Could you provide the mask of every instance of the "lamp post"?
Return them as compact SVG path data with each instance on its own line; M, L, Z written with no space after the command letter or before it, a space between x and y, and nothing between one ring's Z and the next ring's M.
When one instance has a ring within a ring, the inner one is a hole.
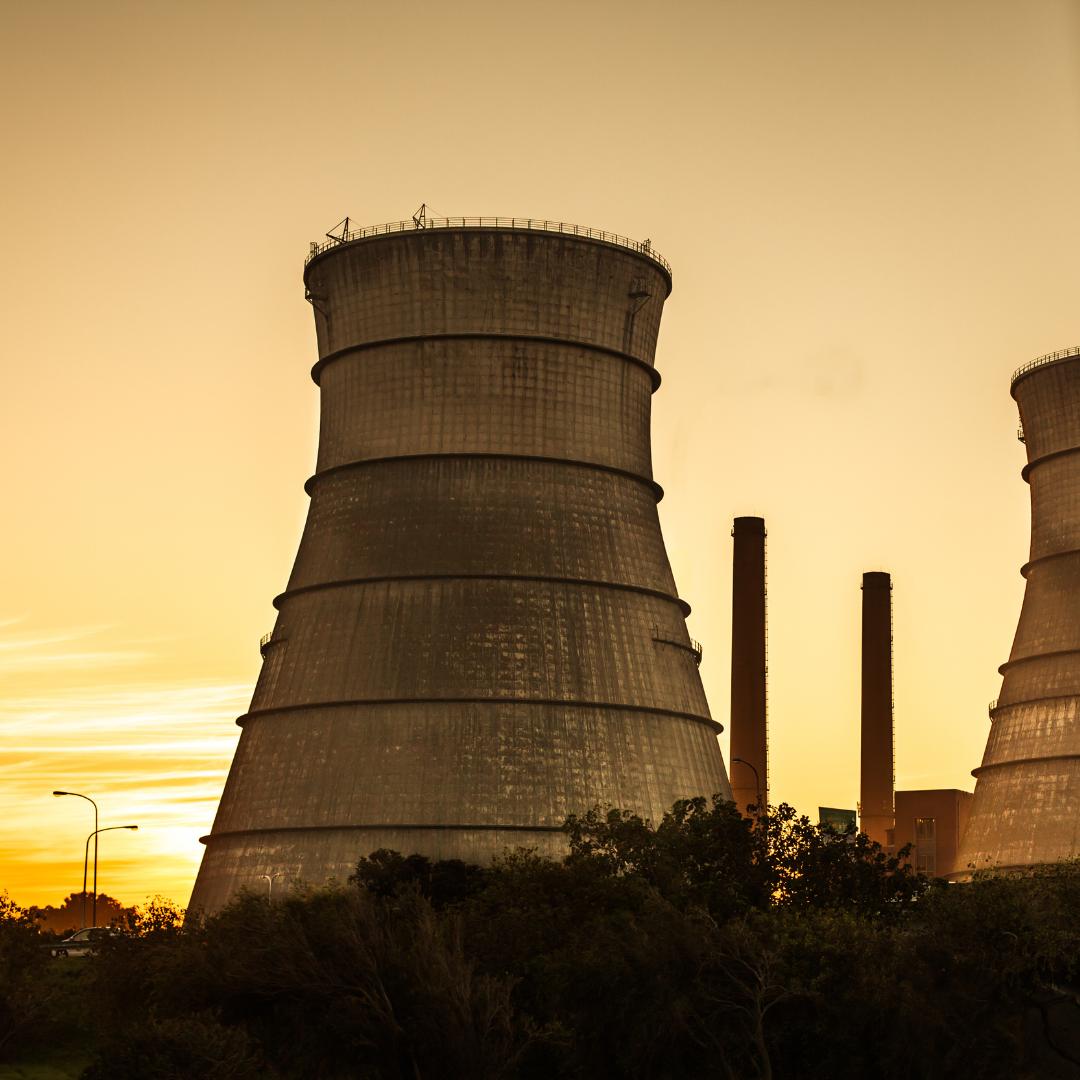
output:
M272 899L272 885L275 878L279 876L284 876L285 872L283 870L272 874L263 874L259 876L268 882L268 900Z
M95 866L93 908L93 924L96 928L97 922L96 916L97 894L97 835L102 832L122 829L131 830L138 830L138 825L127 825L123 826L116 826L97 829L87 837L86 846L86 851L84 855L84 909L85 907L85 871L90 839L95 839ZM85 924L85 911L83 920Z
M94 818L95 830L92 835L96 837L98 830L98 808L96 802L88 796L80 793L58 790L53 792L54 797L67 796L79 797L91 803L94 808ZM86 888L88 849L84 859L84 871L82 897L82 928L86 928ZM97 881L98 849L95 840L94 885L95 903L96 905Z
M755 785L757 802L756 807L756 815L760 820L761 810L762 793L758 771L753 764L740 757L732 757L732 764L741 764L751 769L755 777Z

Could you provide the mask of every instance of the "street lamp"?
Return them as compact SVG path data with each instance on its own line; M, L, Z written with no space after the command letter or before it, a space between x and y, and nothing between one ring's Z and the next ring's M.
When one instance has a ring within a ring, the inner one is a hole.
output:
M260 875L260 878L267 881L268 885L268 900L272 899L272 887L273 881L276 877L285 875L285 871L279 871L272 874L264 874Z
M72 796L81 798L91 803L94 808L94 817L95 831L92 835L96 836L98 829L98 808L96 802L87 795L68 791L53 791L54 797L65 796ZM82 927L86 927L86 893L87 857L84 857L84 873L82 899ZM96 903L97 885L98 850L96 840L95 843L94 884L95 903Z
M760 819L762 807L761 808L762 794L758 771L753 764L740 757L732 757L732 764L741 764L751 769L754 773L757 805L756 804L757 817Z
M96 836L102 832L122 829L131 830L138 830L138 825L127 825L123 826L116 826L97 829L87 837L84 863L83 904L84 908L83 921L85 925L86 866L90 839L95 839L95 871L93 905L93 926L97 926L96 912L97 898L97 843Z

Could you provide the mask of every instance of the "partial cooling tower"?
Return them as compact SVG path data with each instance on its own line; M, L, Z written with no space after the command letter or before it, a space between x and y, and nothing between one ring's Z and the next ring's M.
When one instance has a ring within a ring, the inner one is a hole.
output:
M1018 403L1028 462L1022 473L1031 488L1031 544L1029 560L1021 570L1028 583L1010 657L1000 670L1004 677L999 698L990 706L991 729L981 767L972 772L978 779L955 870L959 876L987 867L1022 868L1080 855L1080 347L1044 356L1021 368L1013 375L1011 393Z
M602 802L657 818L678 798L730 790L698 670L701 649L689 638L659 527L650 451L650 403L660 379L652 364L662 308L671 287L670 269L649 245L575 226L508 218L413 222L349 231L312 248L304 279L315 316L319 356L312 375L321 388L321 435L307 523L273 633L264 644L264 662L192 897L192 907L212 911L243 887L264 888L266 874L315 882L347 877L359 857L380 847L481 862L518 844L558 853L564 817Z

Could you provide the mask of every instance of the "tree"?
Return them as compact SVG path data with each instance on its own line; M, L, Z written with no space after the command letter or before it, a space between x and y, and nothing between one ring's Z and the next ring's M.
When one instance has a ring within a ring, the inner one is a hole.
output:
M843 833L828 825L814 824L787 804L769 808L760 820L765 838L772 896L777 903L798 907L854 907L869 913L897 913L929 887L929 879L913 870L907 860L910 846L890 856L878 843L851 827Z
M432 861L425 856L417 854L406 856L388 849L378 849L369 856L360 858L349 882L365 889L382 899L416 889L438 909L463 902L481 890L487 880L484 868L455 859Z
M128 910L126 930L142 938L178 935L184 929L185 911L172 901L160 895L154 895L144 904Z
M49 905L30 909L43 930L60 936L82 928L84 915L89 923L93 893L71 893L59 906ZM125 926L134 915L135 907L126 907L119 901L105 894L97 894L97 920L99 926Z
M596 807L582 816L570 815L564 827L570 842L569 865L589 861L602 867L609 873L640 878L678 908L703 907L714 919L727 919L751 907L760 907L768 904L770 877L765 835L740 815L733 803L715 794L710 801L702 797L677 801L657 826L628 811Z
M874 912L897 911L928 887L929 882L905 863L906 849L891 857L872 839L853 830L841 834L827 826L815 825L787 804L767 808L752 822L742 817L732 803L715 794L710 802L702 797L677 801L657 826L625 810L595 808L584 815L568 817L565 828L570 840L570 863L588 859L612 874L638 876L679 908L700 907L719 920L776 904L813 907L852 906Z

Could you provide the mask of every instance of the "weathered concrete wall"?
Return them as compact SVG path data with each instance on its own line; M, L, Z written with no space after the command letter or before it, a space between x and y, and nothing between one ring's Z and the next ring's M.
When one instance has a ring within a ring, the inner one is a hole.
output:
M956 864L959 876L984 867L1019 868L1080 855L1080 358L1073 355L1035 367L1015 377L1011 391L1019 406L1028 458L1023 474L1030 484L1032 526L1029 562L1022 569L1028 583L1010 657L1002 667L1003 681L982 763L974 772L977 779L971 813Z
M686 627L660 533L648 438L656 335L671 279L649 256L595 240L529 230L440 229L366 238L333 248L312 260L304 276L315 312L320 358L313 373L323 392L320 443L309 516L288 588L275 601L279 614L192 899L194 908L216 909L242 886L259 888L265 872L316 882L348 876L360 856L380 847L478 861L520 843L553 853L562 849L561 821L600 802L658 817L678 797L730 791Z
M631 477L588 468L568 468L562 463L532 460L443 456L381 463L378 468L352 468L326 474L311 485L311 504L305 532L289 584L290 591L335 581L406 575L534 575L636 585L674 596L675 590L660 531L654 490ZM469 544L447 543L447 537L469 537Z

